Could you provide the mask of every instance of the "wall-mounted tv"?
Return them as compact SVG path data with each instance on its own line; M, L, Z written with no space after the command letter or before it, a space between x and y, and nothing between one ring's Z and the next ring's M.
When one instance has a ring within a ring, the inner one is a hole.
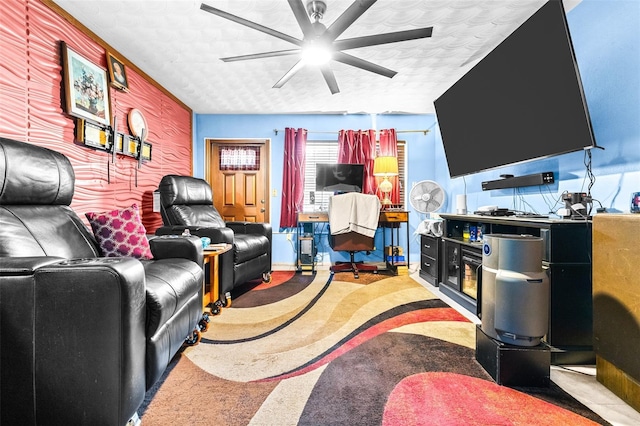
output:
M316 163L316 191L340 193L345 192L362 192L364 177L364 164L351 164L335 163L331 164L323 163Z
M456 177L503 166L597 146L595 140L563 6L561 0L550 0L436 100L434 104L451 177Z

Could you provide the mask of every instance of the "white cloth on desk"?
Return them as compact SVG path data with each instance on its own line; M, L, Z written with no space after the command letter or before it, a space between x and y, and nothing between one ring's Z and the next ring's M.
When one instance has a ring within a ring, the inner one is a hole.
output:
M330 197L328 212L331 235L336 235L351 232L355 232L370 237L374 236L378 225L381 203L376 195L371 195L354 192L350 193L341 194Z

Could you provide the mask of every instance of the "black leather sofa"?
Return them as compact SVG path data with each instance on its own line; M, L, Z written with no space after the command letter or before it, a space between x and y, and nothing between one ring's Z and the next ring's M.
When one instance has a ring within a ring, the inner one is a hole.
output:
M213 195L211 187L205 180L189 176L169 175L163 177L159 185L161 214L164 225L156 230L156 235L164 235L181 234L187 228L192 235L210 238L212 243L230 243L234 248L220 256L219 276L220 290L218 302L224 304L228 303L230 291L237 286L250 280L261 278L266 282L270 282L272 267L271 255L272 247L272 229L271 224L240 221L225 222L213 205Z
M102 257L93 234L69 206L74 193L74 171L68 159L60 153L31 144L0 138L0 423L5 424L125 425L131 420L135 421L146 391L158 380L175 354L202 319L202 246L199 238L154 238L150 243L154 257L151 261L128 258Z

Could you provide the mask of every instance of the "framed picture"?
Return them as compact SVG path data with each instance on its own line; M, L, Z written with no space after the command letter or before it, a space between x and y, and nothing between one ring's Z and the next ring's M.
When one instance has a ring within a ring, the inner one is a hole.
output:
M118 59L109 52L107 54L107 62L108 66L111 85L120 90L128 91L128 82L125 67L122 61Z
M121 133L116 133L115 141L114 143L113 150L117 153L121 153L123 152L123 148L125 135Z
M109 90L106 70L92 63L74 51L62 41L62 48L64 79L66 112L71 115L93 121L108 126L110 125L110 113Z
M92 123L83 119L76 119L76 140L81 143L87 146L100 149L107 150L111 150L111 140L107 137L107 133L103 127L103 126Z
M141 156L143 161L151 161L152 157L152 144L148 142L142 142Z
M123 141L123 154L134 157L137 157L139 149L139 139L135 137L126 137Z

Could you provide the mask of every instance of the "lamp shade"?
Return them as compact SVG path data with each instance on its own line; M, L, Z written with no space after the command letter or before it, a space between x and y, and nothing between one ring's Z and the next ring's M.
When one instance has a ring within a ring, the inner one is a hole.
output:
M374 159L374 167L373 174L376 176L393 176L398 175L398 164L396 156L379 156Z

